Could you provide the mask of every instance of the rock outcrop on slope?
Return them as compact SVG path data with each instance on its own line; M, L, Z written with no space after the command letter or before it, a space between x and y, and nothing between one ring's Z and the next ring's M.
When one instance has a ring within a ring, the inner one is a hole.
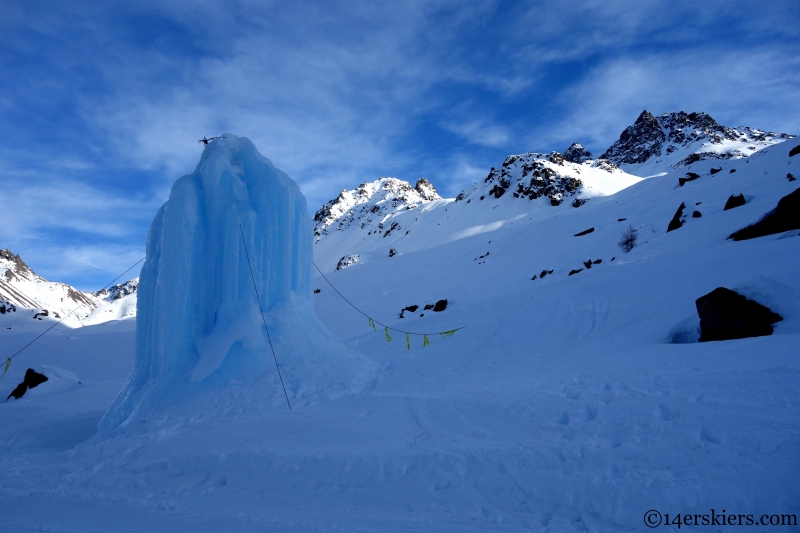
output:
M532 200L544 198L550 206L557 206L568 200L573 207L579 207L591 196L608 193L604 189L618 179L626 184L615 188L614 192L634 182L626 180L627 175L608 160L586 160L580 164L568 161L562 154L554 151L548 154L530 152L518 155L507 156L500 168L492 168L485 179L459 194L456 198L456 202L465 200L469 202L500 198L507 194L514 198Z
M721 125L706 113L670 112L657 117L645 110L640 114L635 123L624 130L617 141L600 156L618 166L631 165L641 165L645 163L664 163L674 168L691 164L700 160L745 158L768 146L793 138L791 134L767 132L748 127L731 128Z

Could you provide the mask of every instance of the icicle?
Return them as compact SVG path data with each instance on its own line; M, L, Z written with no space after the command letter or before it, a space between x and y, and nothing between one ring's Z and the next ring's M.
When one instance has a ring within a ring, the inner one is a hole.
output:
M388 327L385 327L385 332L388 343L392 341L392 337L390 336Z

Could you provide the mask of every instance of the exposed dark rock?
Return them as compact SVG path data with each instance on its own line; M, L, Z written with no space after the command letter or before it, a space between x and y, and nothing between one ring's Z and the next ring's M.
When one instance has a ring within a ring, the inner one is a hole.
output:
M786 196L780 199L775 209L766 214L761 220L749 226L735 232L729 237L736 241L745 240L782 232L798 229L800 229L800 187L793 192Z
M575 163L580 164L588 160L593 159L592 154L578 143L577 142L572 144L569 148L567 148L563 154L563 158L567 161Z
M440 312L446 309L448 302L445 298L441 300L437 301L433 309L434 312Z
M617 165L624 164L633 164L644 163L652 156L661 154L662 144L666 141L666 137L655 117L646 110L640 114L635 123L624 130L617 141L604 153L599 157L609 160Z
M588 202L589 198L575 198L572 203L573 207L577 208Z
M404 318L404 312L408 311L413 313L420 307L417 305L412 305L406 307L402 309L399 316L400 318Z
M580 232L574 235L575 236L583 236L593 232L594 231L594 227L593 227L586 230Z
M593 264L598 264L602 263L602 259L598 259L594 261L593 260Z
M745 205L746 201L742 193L738 195L733 195L729 196L728 200L727 200L723 210L724 211Z
M425 200L431 201L441 198L435 188L428 180L424 178L420 178L416 183L414 188L419 195Z
M562 154L559 153L555 151L554 151L549 154L548 158L551 163L559 165L563 165L565 159Z
M798 145L791 149L790 153L789 151L789 156L792 157L798 154L800 154L800 145Z
M336 271L341 270L355 264L359 261L360 256L357 253L352 255L346 255L341 258L337 264Z
M791 173L787 173L787 179L791 182L796 180L796 179Z
M592 266L592 259L583 262L585 268L590 269Z
M696 210L695 210L692 215L693 218L700 218L702 217L702 213Z
M687 182L695 180L699 178L700 177L699 175L695 173L689 172L685 178L679 178L679 185L682 186Z
M502 197L506 190L505 188L498 186L500 185L496 185L489 191L489 195L494 196L492 197L498 198Z
M584 269L574 269L569 272L568 276L571 276L578 273L582 271Z
M781 316L773 312L768 308L733 291L724 287L720 287L696 300L696 305L700 321L700 342L726 340L771 335L774 323L783 320Z
M423 310L429 310L434 308L434 305L432 304L426 304Z
M732 169L731 168L730 173L735 173L736 171L736 169Z
M721 171L723 169L720 167L718 168L711 168L710 173L712 175L713 175Z
M619 217L618 222L625 221L628 219L626 218L620 218Z
M392 257L396 255L397 253L396 249L392 248L390 248L389 253L389 257Z
M34 314L32 318L41 320L40 316L41 317L45 317L49 316L49 311L45 309L42 310L42 311L35 314Z
M681 219L683 212L685 208L685 204L681 203L680 207L678 209L669 224L667 230L669 232L682 227L683 223Z
M316 294L321 292L321 289L317 288L316 290L315 288L313 292Z
M23 381L11 392L7 398L7 402L12 396L16 399L20 399L29 388L33 388L49 380L45 375L39 373L34 370L29 368L26 372Z

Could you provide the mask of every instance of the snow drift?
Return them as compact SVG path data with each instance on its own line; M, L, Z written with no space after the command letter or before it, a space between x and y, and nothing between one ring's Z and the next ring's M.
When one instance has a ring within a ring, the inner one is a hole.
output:
M148 412L186 409L189 414L203 416L222 413L226 416L255 409L286 405L254 289L254 277L289 398L300 404L361 386L370 366L332 338L313 313L311 285L313 223L307 215L306 202L296 183L260 154L248 139L227 134L207 146L195 171L174 183L169 199L157 213L149 231L146 261L141 273L137 310L136 356L133 374L99 425L102 434L136 420L146 422ZM243 238L250 254L248 263Z

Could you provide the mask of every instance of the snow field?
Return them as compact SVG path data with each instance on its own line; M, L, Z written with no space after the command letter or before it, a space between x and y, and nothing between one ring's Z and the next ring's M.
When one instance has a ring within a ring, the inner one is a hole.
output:
M196 410L179 403L150 415L143 428L109 439L93 431L133 366L133 333L127 320L45 337L14 364L2 383L18 383L28 364L56 366L75 374L82 386L3 404L0 498L7 503L4 524L9 530L110 531L640 531L645 511L707 513L711 507L741 513L797 513L800 433L800 362L797 358L800 265L796 231L737 243L724 238L759 218L795 188L784 176L793 167L788 143L763 150L746 161L706 161L691 166L702 177L678 188L678 171L643 181L612 196L594 199L579 208L558 208L500 198L492 214L480 218L472 203L459 212L460 221L441 232L503 222L481 233L389 258L375 245L374 259L325 276L349 299L372 317L404 330L434 332L465 326L451 338L432 336L429 348L417 336L408 352L401 334L390 344L316 276L314 306L321 322L346 346L366 356L381 370L365 390L308 403L290 411L275 403L264 410L238 388L227 389L219 410ZM691 327L695 299L718 286L733 288L766 304L784 317L772 336L711 343L669 344L670 330ZM397 318L403 306L433 302L447 297L447 311ZM629 223L640 231L639 247L624 255L615 243ZM689 217L682 228L666 234L665 227L682 201ZM742 192L747 205L722 212L727 196ZM570 277L566 273L600 257L603 262ZM7 343L26 343L29 335L4 334ZM275 346L279 361L288 356L292 345ZM543 279L529 279L543 269L555 270ZM580 238L572 235L591 226L596 231ZM439 222L452 214L439 209ZM317 259L328 266L332 255Z

